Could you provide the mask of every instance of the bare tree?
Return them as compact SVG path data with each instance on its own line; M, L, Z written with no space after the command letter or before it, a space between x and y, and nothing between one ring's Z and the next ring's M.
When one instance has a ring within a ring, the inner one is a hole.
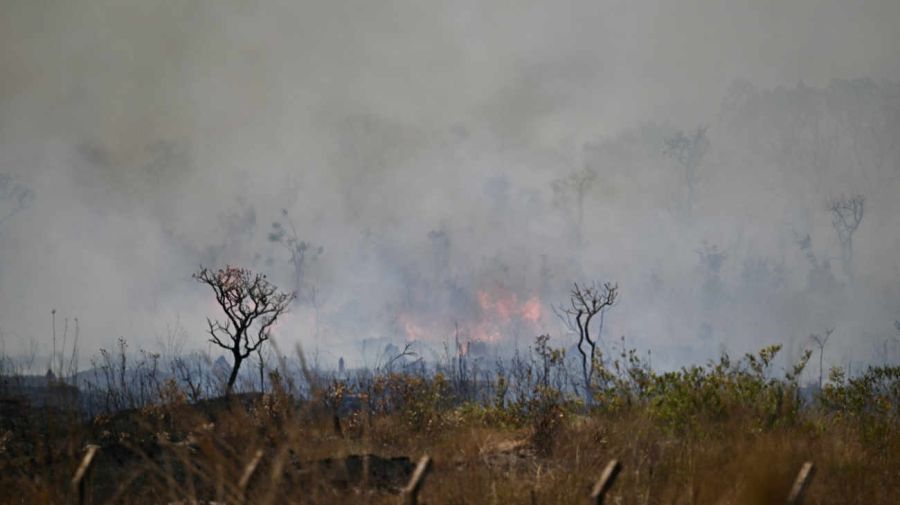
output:
M23 184L18 182L11 176L7 174L0 174L0 209L0 226L20 212L24 210L31 204L34 199L35 195L33 190Z
M586 398L590 401L592 380L595 369L597 356L597 345L601 342L605 311L616 302L618 295L618 285L610 283L605 283L601 285L594 283L588 286L582 286L575 282L570 295L569 305L554 308L555 312L571 331L576 332L578 336L577 348L581 356L582 371ZM592 338L591 324L597 321L595 334Z
M869 169L878 171L888 162L896 144L898 122L893 93L870 78L859 78L855 79L833 79L826 91L829 111L835 120L855 164L856 170L863 171Z
M215 294L216 300L226 317L225 322L207 318L208 330L211 342L231 352L233 360L232 367L226 386L226 395L232 392L241 363L270 338L272 327L280 316L285 313L296 295L282 292L267 280L265 275L255 274L246 269L229 266L215 271L203 267L193 275L194 279L211 287Z
M408 359L417 358L418 354L412 349L412 343L406 343L403 349L399 350L396 346L390 344L386 346L382 354L382 358L384 359L384 365L375 367L376 371L385 371L392 374L395 364L399 363L405 366L408 364Z
M266 392L265 373L267 364L271 355L267 356L266 347L260 346L255 350L257 361L257 369L259 376L259 386L261 394Z
M684 180L687 190L687 198L686 205L688 217L691 213L697 186L699 180L698 169L709 148L709 141L707 137L707 127L698 127L691 133L687 134L683 131L679 130L671 137L665 140L666 146L665 154L671 157L682 167L684 174Z
M810 234L803 236L794 231L795 242L808 261L810 268L807 279L807 286L812 291L818 291L824 293L834 292L839 286L831 268L831 259L824 256L820 259L813 250L812 241Z
M580 170L576 170L564 177L554 180L552 184L555 205L561 209L572 222L574 236L577 245L582 245L583 239L584 203L587 195L597 178L596 171L586 167Z
M832 224L837 234L841 245L842 265L846 276L852 283L853 277L852 267L853 247L853 236L863 219L865 198L858 194L850 197L843 196L831 200L828 204L828 209L832 215Z
M272 228L268 236L269 241L279 244L287 250L290 255L289 261L292 269L292 283L297 302L317 305L316 295L317 291L315 284L308 286L306 277L310 264L325 252L322 246L315 247L309 242L300 239L296 228L286 209L282 209L282 219L272 223Z
M819 366L819 379L818 381L819 389L821 389L823 384L823 359L824 349L827 343L835 329L833 327L825 330L823 334L811 334L810 339L816 344L820 351Z
M889 336L883 341L883 359L885 364L892 362L893 359L900 357L900 320L895 320L894 324L897 334ZM889 344L894 349L889 351Z
M716 245L703 241L701 248L696 251L699 257L700 265L700 272L703 277L703 292L706 299L705 302L708 306L712 306L720 301L724 290L723 283L721 277L722 269L728 257L727 252L721 249Z

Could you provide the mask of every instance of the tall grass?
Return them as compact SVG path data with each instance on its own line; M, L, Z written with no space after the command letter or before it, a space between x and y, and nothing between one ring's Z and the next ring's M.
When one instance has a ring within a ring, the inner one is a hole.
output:
M633 351L597 358L593 400L585 403L562 350L551 348L544 337L526 352L490 366L469 362L462 353L431 368L420 364L340 374L315 370L300 352L292 361L282 357L268 368L267 392L239 392L227 398L215 396L217 384L208 359L187 365L161 366L151 355L129 362L122 343L117 354L102 355L95 389L104 408L85 416L63 406L31 406L8 391L0 407L0 503L71 503L69 481L88 442L101 446L87 487L93 503L168 503L212 500L223 503L396 503L398 482L372 474L360 475L344 457L365 454L416 457L429 453L437 464L423 491L423 502L457 504L505 503L584 504L592 483L610 458L619 458L625 466L609 500L623 504L756 504L782 502L802 461L813 460L819 469L806 503L897 503L900 491L900 367L878 367L852 378L836 368L822 390L801 387L799 379L808 355L784 372L773 371L778 346L736 359L723 355L717 362L665 372L655 371ZM261 449L263 456L245 490L240 485L247 466Z

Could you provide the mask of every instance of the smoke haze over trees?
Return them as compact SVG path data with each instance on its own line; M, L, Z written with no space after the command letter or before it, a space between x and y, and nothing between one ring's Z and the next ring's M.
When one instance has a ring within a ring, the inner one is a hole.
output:
M622 292L603 322L610 343L626 335L630 346L653 349L654 364L666 366L782 342L791 361L812 345L808 336L834 327L824 365L900 359L880 352L900 316L900 63L900 3L890 0L855 2L595 2L270 2L136 3L84 0L47 5L25 0L3 0L0 21L0 300L0 333L7 350L26 353L33 341L49 354L50 311L80 320L80 347L91 351L122 338L152 348L174 320L185 326L188 348L204 347L205 315L215 311L209 296L190 277L199 265L239 265L266 273L278 287L300 290L295 306L272 331L282 347L300 341L334 367L342 355L351 366L362 363L362 343L417 339L440 344L458 330L466 340L528 344L541 332L574 343L550 309L566 300L573 281L616 281ZM832 204L858 195L864 199L865 215L850 233L837 231Z

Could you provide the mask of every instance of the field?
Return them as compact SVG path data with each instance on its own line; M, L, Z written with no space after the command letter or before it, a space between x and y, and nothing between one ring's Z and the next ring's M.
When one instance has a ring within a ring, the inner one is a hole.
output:
M0 0L0 505L577 505L900 505L900 0L466 0Z
M807 359L778 374L772 364L779 350L774 346L736 360L724 356L717 362L666 373L655 372L632 352L597 360L589 402L569 386L572 377L559 351L539 339L529 353L480 373L463 358L431 369L364 370L342 375L310 370L300 358L296 380L288 372L292 364L283 358L264 383L265 393L236 391L226 397L210 396L190 401L190 389L172 377L154 381L147 375L131 375L130 383L108 384L104 393L122 406L127 393L134 407L87 416L63 404L37 406L12 393L6 376L0 436L0 502L14 504L76 503L77 494L70 481L90 444L99 447L84 480L85 503L349 503L397 503L418 459L425 454L433 459L433 469L423 484L419 502L437 504L587 504L592 487L611 458L620 460L623 468L605 503L628 504L748 504L783 503L803 462L813 461L816 467L804 503L891 504L900 497L900 367L873 368L851 379L835 368L823 388L801 388L797 379ZM141 403L135 400L136 381L144 381Z

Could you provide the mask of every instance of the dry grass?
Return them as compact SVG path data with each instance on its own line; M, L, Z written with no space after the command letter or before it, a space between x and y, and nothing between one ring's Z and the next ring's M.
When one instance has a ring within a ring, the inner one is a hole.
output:
M900 495L900 441L895 404L852 410L860 398L851 385L838 382L827 393L833 401L827 409L812 403L791 411L755 409L753 402L769 402L770 396L740 396L741 401L707 399L715 416L702 413L706 406L668 397L688 391L666 384L664 400L651 395L614 402L613 389L606 389L606 403L587 409L556 394L529 401L529 408L505 403L486 405L441 400L448 391L440 378L393 376L411 396L395 396L389 409L345 413L335 429L333 392L321 390L301 402L282 392L189 404L175 391L163 402L82 423L62 411L28 410L5 412L0 461L0 504L71 504L73 495L69 482L88 442L102 446L86 484L91 503L154 504L200 501L267 504L398 503L397 489L411 468L394 475L363 474L341 463L349 455L375 454L384 458L406 456L414 463L423 453L433 456L435 466L424 487L421 502L435 504L584 504L595 481L610 458L620 459L624 467L606 502L617 504L782 504L802 462L813 460L818 468L805 503L896 504ZM721 394L741 394L751 383L744 375L725 379L710 371L707 380L722 381ZM264 454L245 491L239 484L247 466L259 449Z

